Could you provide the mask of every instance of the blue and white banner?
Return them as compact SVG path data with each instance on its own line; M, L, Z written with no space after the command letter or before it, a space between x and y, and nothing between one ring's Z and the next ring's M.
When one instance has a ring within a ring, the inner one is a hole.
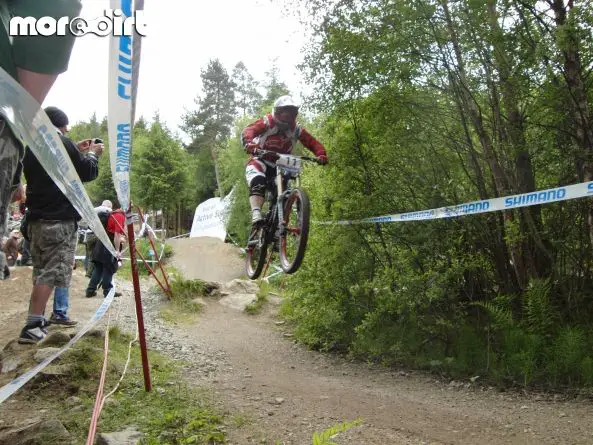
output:
M6 72L0 68L0 114L8 120L17 137L21 139L29 148L47 173L72 204L103 244L115 255L115 251L97 215L75 168L55 128L44 111L40 108L39 103Z
M33 368L24 373L0 389L0 405L10 397L36 375L62 354L68 350L102 318L109 308L113 301L115 293L115 285L110 291L102 303L93 316L83 328L65 345L59 350Z
M371 223L383 223L430 220L455 217L507 210L568 200L593 196L593 181L577 184L510 196L466 203L453 206L396 214L373 217L357 220L325 221L320 224L336 224L345 225Z
M133 82L134 39L139 38L137 34L133 36L111 36L110 41L108 109L108 123L111 169L116 192L121 208L127 211L130 204L130 168L133 122L132 110L133 106L133 98L135 94ZM132 0L111 0L110 5L112 10L118 9L122 10L124 18L133 16L133 9Z

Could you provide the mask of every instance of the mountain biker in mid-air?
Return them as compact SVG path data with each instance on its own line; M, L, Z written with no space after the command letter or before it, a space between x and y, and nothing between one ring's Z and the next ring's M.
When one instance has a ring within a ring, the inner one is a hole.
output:
M276 168L263 161L275 162L274 156L267 154L262 156L258 154L258 149L283 154L290 154L298 140L315 155L321 164L327 164L328 159L325 147L295 121L300 107L291 97L284 95L275 101L272 114L268 114L249 125L241 132L242 143L247 153L251 155L250 159L246 167L246 179L250 189L249 198L252 211L252 223L255 227L263 221L263 216L261 211L265 198L266 182L276 176Z

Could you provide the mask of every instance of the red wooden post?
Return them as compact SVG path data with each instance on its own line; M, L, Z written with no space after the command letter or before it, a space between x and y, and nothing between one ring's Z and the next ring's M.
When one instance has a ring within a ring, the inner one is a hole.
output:
M130 258L132 275L135 298L137 321L138 325L139 337L145 389L148 393L152 390L151 383L150 372L145 335L145 331L139 279L138 274L138 267L136 259L136 254L135 237L131 210L131 206L126 216L127 220L128 239L130 252Z

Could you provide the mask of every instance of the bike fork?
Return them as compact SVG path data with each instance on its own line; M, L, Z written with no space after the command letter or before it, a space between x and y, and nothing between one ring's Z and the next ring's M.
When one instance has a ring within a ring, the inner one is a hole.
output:
M277 193L278 198L277 207L278 221L279 233L280 237L284 235L284 229L285 231L283 212L284 212L283 205L284 200L283 197L284 192L283 187L283 181L282 174L278 173L276 178L276 182L278 194Z

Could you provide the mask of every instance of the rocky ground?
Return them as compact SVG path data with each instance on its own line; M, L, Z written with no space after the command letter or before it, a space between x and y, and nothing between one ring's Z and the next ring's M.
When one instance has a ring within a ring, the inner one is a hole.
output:
M188 381L206 389L228 414L238 421L228 430L231 444L309 444L313 433L346 420L361 419L361 425L337 437L334 442L343 444L593 444L593 403L587 399L564 395L505 392L474 382L446 381L424 373L371 367L342 358L310 351L294 342L289 327L277 316L279 299L272 297L259 315L251 315L221 303L220 298L204 298L204 310L198 316L173 318L162 316L168 305L150 281L142 282L148 345L179 362ZM3 291L4 304L1 310L6 321L0 328L2 344L18 335L26 303L15 296L21 292L13 290L8 298ZM131 283L119 283L125 295L114 303L111 321L131 331L135 323ZM79 320L88 319L101 301L91 301L76 293L71 303ZM201 255L195 255L187 267L199 275L200 263L213 254L202 245ZM0 406L0 418L4 419L8 410L19 410L10 400ZM248 295L250 290L242 286L227 292ZM0 384L5 384L10 373L0 376ZM216 251L227 253L218 246Z

